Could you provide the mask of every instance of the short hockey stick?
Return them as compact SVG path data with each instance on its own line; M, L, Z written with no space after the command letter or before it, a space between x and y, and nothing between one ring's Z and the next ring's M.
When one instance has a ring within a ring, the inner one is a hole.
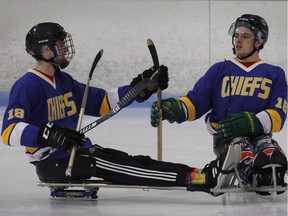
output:
M160 88L158 86L157 93L157 106L159 114L159 124L157 128L157 159L161 161L162 161L162 92ZM157 69L159 66L159 61L158 56L155 45L151 39L147 39L147 43L153 62L154 65Z
M117 102L107 114L101 117L95 121L84 127L80 130L80 133L85 133L89 131L100 124L113 116L130 103L142 90L146 88L151 84L152 80L148 79L150 78L146 78L144 79L138 83L124 95L119 102Z
M91 67L91 68L87 82L84 93L83 97L80 111L78 120L77 125L76 131L80 131L81 126L82 124L83 116L85 111L88 94L89 90L90 82L92 78L93 73L97 65L103 54L103 50L101 49L97 54L95 58ZM77 147L75 144L72 148L68 166L66 170L66 176L71 176L72 170L72 169L74 162Z

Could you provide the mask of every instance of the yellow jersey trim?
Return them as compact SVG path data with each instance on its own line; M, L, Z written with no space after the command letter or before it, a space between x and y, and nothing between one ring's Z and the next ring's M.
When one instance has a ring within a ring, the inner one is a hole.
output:
M107 95L105 95L104 99L103 99L101 107L99 112L100 116L102 116L106 114L110 111L110 107L108 102Z
M188 121L192 121L196 119L196 110L194 105L190 100L188 97L180 97L182 98L177 98L184 103L187 109L187 119Z
M16 124L17 123L12 123L14 124L9 125L2 134L2 140L3 144L8 145L9 145L9 138L12 131Z
M279 114L276 110L271 109L267 109L266 111L269 115L271 119L272 123L272 126L271 131L274 132L279 132L281 129L282 122L281 118Z

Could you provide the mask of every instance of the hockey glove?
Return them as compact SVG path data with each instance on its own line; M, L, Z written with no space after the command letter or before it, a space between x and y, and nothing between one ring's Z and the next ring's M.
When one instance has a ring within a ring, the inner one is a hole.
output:
M242 112L240 113L234 114L220 121L218 126L215 129L217 133L216 136L219 139L223 141L227 144L232 140L237 137L248 137L253 138L258 136L263 133L263 129L262 125L259 120L254 113L250 112Z
M162 100L162 119L164 120L166 119L169 123L173 123L176 121L185 117L185 113L182 106L182 102L180 100L173 98L168 98L170 99L166 99ZM157 105L157 102L153 102L151 106L150 117L150 122L153 127L158 127L159 125L159 113Z
M83 146L84 135L77 132L68 128L64 128L57 126L54 124L50 122L48 122L48 123L40 127L38 134L38 141L37 139L40 148L50 146L57 149L64 151L67 151L72 148L73 145L82 146Z
M157 91L158 87L162 90L166 89L168 86L169 77L168 74L168 69L166 66L162 65L159 68L153 67L145 71L134 78L130 84L133 87L138 83L144 79L147 78L151 78L154 73L159 69L159 73L152 78L153 82L139 94L140 100L139 97L137 101L141 102L147 100L151 95Z

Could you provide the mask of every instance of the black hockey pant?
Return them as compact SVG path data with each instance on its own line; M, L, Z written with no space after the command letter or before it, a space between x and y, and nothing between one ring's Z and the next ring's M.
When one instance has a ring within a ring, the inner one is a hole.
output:
M107 181L118 184L140 185L157 186L187 186L186 178L189 172L190 172L194 169L186 165L168 162L157 161L152 159L148 156L139 155L135 156L131 156L124 152L113 149L105 148L98 145L94 145L90 148L77 150L72 171L72 177L66 177L65 172L68 165L69 158L48 158L36 163L36 171L40 180L50 182L55 181L59 182L66 181L80 181L94 177L101 178Z

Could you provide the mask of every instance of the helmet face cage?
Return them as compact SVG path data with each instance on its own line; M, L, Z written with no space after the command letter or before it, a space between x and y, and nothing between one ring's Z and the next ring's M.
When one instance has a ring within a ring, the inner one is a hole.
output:
M54 45L51 47L54 52L55 57L54 58L54 63L60 66L60 68L63 68L67 67L73 58L75 54L75 50L74 45L72 38L72 36L68 33L66 31L66 36L63 41L56 41ZM56 42L60 42L60 46L58 43Z
M37 60L43 60L55 65L60 66L62 69L68 66L75 54L75 50L73 42L72 37L69 33L65 32L63 27L56 23L41 23L34 26L28 33L26 37L26 52L33 56ZM53 58L48 60L43 58L41 50L43 45L48 45L51 50L55 53Z

